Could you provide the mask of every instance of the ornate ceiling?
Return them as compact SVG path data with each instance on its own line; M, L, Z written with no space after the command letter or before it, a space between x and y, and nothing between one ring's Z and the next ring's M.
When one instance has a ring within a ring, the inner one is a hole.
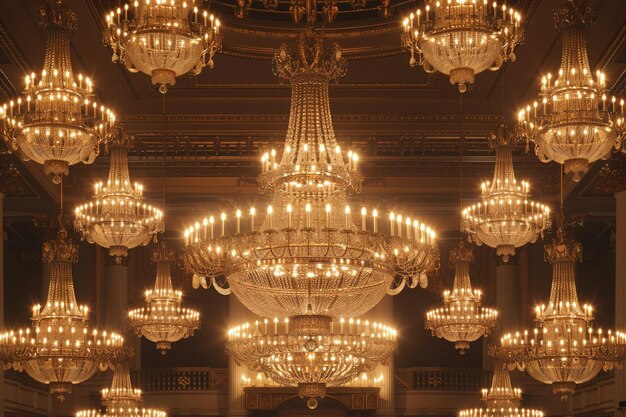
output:
M428 75L420 68L411 68L400 47L401 17L416 5L414 1L389 0L386 17L380 0L368 0L362 9L354 11L349 1L339 1L340 15L327 29L330 38L341 43L349 60L348 74L339 84L331 86L331 102L338 141L360 151L366 178L362 201L380 201L389 206L411 206L434 218L440 230L457 233L460 165L463 161L463 191L466 196L476 193L481 178L490 177L494 156L488 147L487 137L504 118L510 119L518 104L532 97L538 86L537 73L557 67L561 49L552 21L553 1L525 0L516 3L522 9L526 26L525 43L517 50L517 61L498 72L480 74L471 90L459 100L459 93L443 75ZM255 179L260 170L259 157L264 150L280 145L284 139L288 118L290 86L280 84L271 71L271 53L286 39L295 37L301 26L291 21L286 0L279 0L276 10L266 10L261 1L252 1L245 19L236 18L237 0L213 0L213 9L223 22L224 45L213 70L205 69L198 78L184 77L163 97L142 74L131 74L111 62L110 52L101 44L104 10L117 4L117 0L65 0L79 11L79 28L72 38L72 52L76 68L94 76L98 96L118 110L126 133L136 137L130 160L131 178L143 180L149 197L160 200L166 183L168 227L172 234L187 215L201 211L197 207L238 200L253 201L257 195ZM43 35L36 23L37 7L43 0L0 0L0 93L7 97L21 88L22 73L40 67L42 59ZM615 90L623 92L626 86L626 1L606 0L599 2L597 23L589 34L591 64L604 69ZM624 170L622 160L597 164L579 185L568 183L568 205L573 210L604 215L613 211L612 197L602 180L617 184L615 170ZM58 201L59 192L35 165L21 162L11 156L9 162L23 173L25 194L6 198L10 214L51 210ZM541 164L534 156L525 154L521 148L515 159L518 177L530 180L536 195L555 202L558 179L558 166ZM108 157L101 155L93 165L73 167L66 185L68 205L91 194L93 181L106 175Z

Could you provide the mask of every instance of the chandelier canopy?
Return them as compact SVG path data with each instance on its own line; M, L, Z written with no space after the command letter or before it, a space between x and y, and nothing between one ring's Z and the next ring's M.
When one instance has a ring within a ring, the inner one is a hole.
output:
M256 227L257 209L251 208L246 220L242 211L205 218L186 229L183 260L190 271L202 277L210 277L218 290L217 277L224 276L230 289L248 309L262 317L281 317L305 314L334 316L361 315L373 307L388 292L399 292L408 280L410 286L427 283L425 274L438 266L439 255L434 231L415 217L390 214L389 221L382 221L377 210L362 209L359 228L353 220L354 211L347 202L348 191L360 189L361 177L358 171L358 154L351 152L345 157L337 143L332 125L328 93L329 82L345 74L346 62L337 44L331 49L324 48L322 36L308 28L300 37L297 53L292 55L285 45L274 56L275 71L280 77L292 81L292 94L289 124L282 158L273 150L262 158L263 169L259 179L261 190L270 193L271 202L264 214L264 220L260 228Z
M75 216L74 225L90 243L95 243L109 250L109 254L114 257L119 264L122 258L128 255L128 249L141 245L147 245L151 239L156 239L156 234L162 231L164 226L162 211L143 202L143 186L139 184L131 184L128 165L128 155L129 139L118 137L110 143L111 162L108 179L105 185L101 182L95 184L95 192L91 201L78 206L75 210Z
M124 64L130 72L142 72L151 76L152 84L159 85L159 91L163 94L167 92L167 85L174 85L178 76L191 72L195 75L199 75L205 65L212 69L214 65L213 56L221 47L220 22L211 14L198 8L196 0L137 0L109 12L106 16L107 27L104 33L105 42L113 50L112 61Z
M167 417L167 413L163 410L146 408L140 407L141 397L141 390L133 388L127 361L121 361L111 365L114 369L112 383L110 388L102 390L102 401L106 408L104 413L99 410L81 410L75 413L75 417Z
M626 357L626 335L621 332L594 330L592 326L592 308L587 305L579 305L575 281L576 262L580 262L582 250L581 244L565 236L563 229L559 228L555 239L545 245L545 259L553 265L552 285L548 304L535 307L537 326L532 333L527 332L505 334L501 340L501 346L492 350L494 356L510 363L521 370L525 370L534 378L544 383L552 385L554 394L560 394L563 402L574 390L576 385L590 380L602 370L609 370Z
M522 393L520 388L513 388L508 371L502 364L496 363L492 380L491 388L482 390L482 400L485 406L481 408L466 409L459 412L458 417L543 417L544 413L540 410L521 408Z
M395 351L397 344L397 332L388 326L363 320L346 319L334 320L329 316L299 315L282 321L278 320L248 323L229 329L227 348L237 361L246 365L250 368L264 373L275 382L288 386L297 385L300 397L308 397L308 408L317 408L317 399L325 396L327 385L334 386L341 385L351 381L361 373L373 370L377 364L389 358Z
M459 92L466 92L468 84L473 84L475 75L487 69L494 71L499 69L504 62L515 59L514 49L523 40L523 29L520 24L521 16L517 11L504 5L500 6L485 0L451 0L446 1L426 1L425 9L418 9L403 21L405 31L402 37L402 46L410 52L411 56L409 62L411 66L421 65L427 73L432 73L438 71L449 76L451 85L458 84Z
M509 257L515 255L515 249L529 243L533 243L551 224L549 207L541 203L529 200L529 184L524 181L518 182L515 176L512 153L515 146L515 141L512 136L507 135L505 128L501 127L497 135L492 136L496 154L493 182L484 182L481 186L481 201L465 208L462 213L461 229L468 233L470 239L479 245L485 244L496 249L497 255L502 256L504 262L508 262Z
M123 345L124 339L119 335L114 333L100 332L89 329L88 308L77 304L73 285L72 266L78 260L78 246L69 240L65 229L61 228L57 239L43 244L43 261L50 263L50 279L47 300L43 308L39 305L33 306L32 328L6 332L0 335L0 357L7 368L25 372L32 378L42 383L50 385L50 392L62 399L72 391L72 385L81 383L93 376L97 370L106 370L110 361L120 356L129 354Z
M624 125L624 99L607 98L606 79L604 73L597 71L595 78L590 68L587 49L585 27L592 15L591 2L570 0L554 11L555 23L561 32L563 46L560 68L555 80L550 73L542 77L541 88L538 99L519 111L518 116L520 133L536 144L535 150L538 157L542 162L554 161L564 165L565 173L572 173L574 181L579 181L588 170L589 163L602 159L608 159L613 147L620 147L625 132Z
M99 153L99 145L108 139L115 132L116 118L112 111L95 101L93 92L94 86L90 78L80 75L76 78L73 71L70 52L69 34L76 29L77 23L76 11L57 0L53 6L40 6L39 22L46 32L46 48L43 68L39 76L32 73L25 76L25 87L21 96L0 107L1 133L11 149L18 152L21 157L43 165L46 174L52 175L54 183L60 183L61 176L69 174L69 166L80 163L91 164Z
M481 306L481 292L472 288L469 272L469 265L474 259L472 250L465 247L462 240L457 247L450 251L450 264L455 268L454 283L452 293L448 289L444 293L444 301L443 306L427 312L427 317L425 325L426 329L431 330L434 336L453 342L461 355L469 348L471 342L489 334L497 323L498 312L494 309Z
M198 311L182 306L182 291L172 289L171 266L175 260L174 252L162 242L161 246L153 251L152 261L156 263L156 277L154 288L145 292L145 306L138 308L129 311L129 322L139 336L144 336L149 340L156 343L156 347L164 354L171 348L171 343L192 336L200 325L200 316Z

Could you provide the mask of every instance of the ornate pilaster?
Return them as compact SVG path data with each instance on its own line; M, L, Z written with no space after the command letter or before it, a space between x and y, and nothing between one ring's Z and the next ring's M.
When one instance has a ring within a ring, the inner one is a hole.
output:
M618 330L626 326L626 190L615 193L616 203L616 231L615 254L616 263L615 280L615 325ZM618 407L620 401L626 401L626 369L615 369L615 394L614 396L615 406Z
M396 416L395 399L394 380L395 366L393 354L386 363L379 364L371 374L372 379L380 378L382 375L382 382L380 386L379 397L380 397L378 415L384 417ZM394 322L393 297L389 296L385 296L367 315L370 320L385 323L394 326Z
M4 244L0 243L0 328L4 328L4 256ZM0 417L4 417L5 415L4 392L6 391L4 385L4 372L2 371L3 367L2 361L0 361ZM3 204L4 194L0 191L0 238L3 238L4 234L3 209Z
M104 324L106 328L120 333L125 334L127 330L128 274L128 265L124 262L119 263L114 257L108 256L105 275L105 283L104 287L105 291L104 297L105 301L104 316Z
M248 371L246 365L238 364L233 355L229 355L228 360L229 377L228 386L228 417L239 417L247 415L245 404L244 383L242 379L242 375L247 375ZM251 314L235 296L229 296L229 327L245 322L249 318Z

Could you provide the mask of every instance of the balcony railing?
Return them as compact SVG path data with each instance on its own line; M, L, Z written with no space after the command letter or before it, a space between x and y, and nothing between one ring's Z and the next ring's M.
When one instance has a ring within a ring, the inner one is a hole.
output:
M132 372L133 383L145 392L160 391L193 391L226 390L228 387L228 369L192 367L194 368L144 369Z
M421 391L471 391L476 392L490 385L491 372L486 370L476 369L434 368L404 368L395 370L395 391L402 391L414 390Z

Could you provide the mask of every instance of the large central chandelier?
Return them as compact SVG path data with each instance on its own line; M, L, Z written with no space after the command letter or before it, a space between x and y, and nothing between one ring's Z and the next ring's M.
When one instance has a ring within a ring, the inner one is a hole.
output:
M75 417L168 417L165 411L158 409L145 408L140 406L142 390L133 388L127 361L121 361L111 365L114 369L113 377L111 387L102 390L102 401L106 408L106 412L102 412L94 409L81 410L75 413Z
M0 357L7 367L26 372L30 377L42 383L50 385L50 392L62 400L65 395L71 393L72 385L81 383L93 376L98 369L103 371L107 369L109 362L119 356L128 354L123 345L123 338L115 333L99 332L89 329L88 308L77 304L73 285L72 268L78 257L78 246L67 239L67 230L60 228L58 239L44 243L43 250L43 261L50 263L50 278L47 300L43 308L38 304L33 308L32 327L22 330L6 332L0 335Z
M95 243L109 250L109 254L114 257L119 264L122 258L128 255L128 249L141 245L147 245L151 239L156 239L156 234L163 231L163 214L161 210L146 204L143 200L143 186L139 184L131 184L128 165L128 139L119 136L110 143L110 151L111 157L109 175L106 184L100 182L95 184L95 193L92 200L79 206L75 209L75 216L74 225L90 243Z
M95 101L93 92L94 86L90 79L81 75L75 78L71 60L69 35L76 29L77 23L76 11L56 0L54 6L49 7L45 6L40 7L39 22L46 32L46 48L44 64L40 75L36 76L34 72L25 76L25 88L21 96L0 107L0 132L12 150L18 151L21 157L43 165L46 174L50 174L55 183L60 183L61 176L69 174L69 166L80 163L91 164L99 153L99 145L108 139L114 129L116 117L111 111Z
M163 244L154 250L152 259L156 264L156 277L154 288L145 292L145 306L128 311L130 325L134 328L138 335L143 336L156 343L156 347L164 354L171 348L171 343L192 336L200 325L200 316L198 311L182 306L182 291L172 289L171 264L175 261L174 252Z
M533 332L506 334L501 338L501 346L493 350L494 355L503 360L516 365L521 370L525 370L534 378L546 384L552 384L553 392L560 395L563 402L574 390L576 385L590 380L602 370L610 370L626 357L626 335L620 332L596 330L592 328L592 308L587 305L579 305L575 281L576 263L581 261L581 244L566 237L563 229L559 228L556 238L545 246L545 259L553 265L551 293L548 304L536 307L536 327Z
M421 65L428 74L437 71L450 76L450 84L458 84L459 91L466 92L468 84L473 84L475 75L487 69L494 71L499 69L503 63L510 59L515 60L514 49L523 39L523 29L520 24L521 18L520 14L512 8L483 0L449 0L445 1L426 1L425 9L418 9L403 21L405 31L402 37L402 46L411 52L410 66Z
M516 141L501 127L500 131L493 137L496 153L494 174L492 182L484 182L481 186L481 201L463 209L461 227L477 245L485 244L496 249L496 254L503 257L504 262L508 262L510 256L515 255L515 249L535 240L550 226L550 209L543 204L529 200L529 184L524 181L518 182L515 176L512 153Z
M482 400L485 406L481 408L466 409L462 410L458 413L458 417L543 417L544 413L539 410L525 408L521 407L522 395L521 389L512 387L510 376L507 369L499 363L496 363L493 374L491 388L482 390Z
M431 330L434 336L453 342L462 355L470 346L470 342L474 341L483 336L489 335L497 322L498 312L494 309L481 306L481 292L472 288L469 272L469 265L474 259L472 250L466 247L462 241L450 253L450 264L455 268L454 283L452 292L445 290L444 295L444 302L443 306L427 312L426 329Z
M408 280L409 286L415 286L421 277L438 266L439 255L434 231L417 218L391 213L387 219L380 218L377 210L353 210L348 203L347 194L352 190L359 191L362 178L358 170L358 155L350 151L346 159L336 141L331 118L328 93L329 82L345 74L346 61L338 44L331 50L324 48L322 36L308 28L300 37L297 53L293 55L284 44L274 56L275 70L280 77L292 81L291 109L286 141L281 159L274 150L262 157L263 170L259 178L261 190L271 194L271 203L263 214L264 220L260 228L256 227L257 210L253 207L245 214L240 211L207 217L185 230L184 262L191 271L201 277L211 277L215 286L220 288L215 279L224 276L232 293L250 310L261 317L287 317L305 314L335 316L359 316L372 308L386 293L398 291ZM357 217L358 227L353 220L354 213Z
M565 173L572 173L574 181L579 181L588 170L589 163L609 157L613 147L620 147L624 133L624 101L607 97L605 73L598 71L595 78L590 68L586 42L585 27L592 14L591 2L569 0L555 11L555 24L561 31L563 47L560 68L555 80L550 73L543 77L538 100L518 112L520 133L536 144L535 150L539 159L544 162L554 161L564 165Z
M205 10L199 10L196 0L135 0L134 3L128 3L112 11L106 15L107 28L104 33L105 42L113 50L112 61L124 64L130 72L142 72L151 76L152 84L158 85L161 93L167 93L167 85L174 85L178 76L191 72L195 75L199 74L205 66L214 67L213 55L221 48L220 22Z
M317 398L323 398L326 394L326 385L342 385L355 379L359 374L373 370L380 362L386 360L394 353L397 343L395 330L384 325L364 320L345 319L335 320L328 316L308 315L299 315L289 319L248 323L229 329L227 349L240 362L255 370L262 372L275 382L284 385L297 385L300 397L308 397L307 405L312 409L317 408Z

